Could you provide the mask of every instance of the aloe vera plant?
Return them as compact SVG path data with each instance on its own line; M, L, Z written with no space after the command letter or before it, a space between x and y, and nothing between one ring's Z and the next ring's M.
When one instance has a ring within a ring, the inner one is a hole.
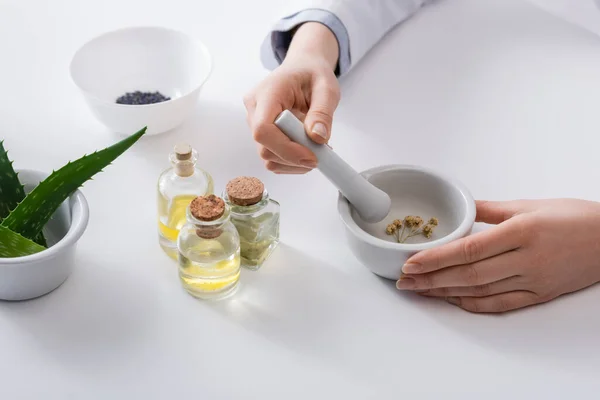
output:
M111 163L128 149L146 133L145 127L139 131L107 148L89 155L84 156L72 162L55 171L35 187L29 194L25 195L23 187L18 178L3 146L0 146L0 200L0 257L16 257L35 253L43 250L46 246L42 233L42 229L60 206L72 193Z

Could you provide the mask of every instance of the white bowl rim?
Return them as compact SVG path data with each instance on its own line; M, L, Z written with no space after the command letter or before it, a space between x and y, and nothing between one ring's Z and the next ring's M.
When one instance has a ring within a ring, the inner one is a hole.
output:
M71 59L69 66L69 71L71 80L76 87L83 93L90 98L98 102L121 108L144 108L157 107L165 104L172 103L187 97L191 96L201 88L209 79L212 74L214 67L214 62L212 54L205 43L199 39L183 32L169 27L148 25L140 25L138 26L132 26L111 30L95 36L91 38L84 43L76 50ZM108 36L134 30L161 30L177 34L188 38L198 46L206 54L208 65L208 71L205 77L196 87L179 97L162 102L147 104L138 104L134 105L117 103L108 101L97 96L93 93L83 88L74 77L73 71L75 59L84 48L93 42Z
M73 199L81 206L81 218L75 222L72 220L68 230L64 237L59 240L56 244L47 249L40 252L25 256L9 258L0 258L0 267L4 268L14 266L18 264L32 263L55 257L60 252L71 246L80 239L87 227L89 219L89 206L85 197L82 192L78 189L68 199ZM28 169L19 169L15 172L22 173L20 172L43 176L48 176L48 174L41 171Z
M438 239L429 242L413 244L399 243L389 242L371 235L360 228L352 216L350 203L340 192L338 196L338 212L347 228L356 236L365 242L377 247L395 250L412 251L421 251L443 245L465 236L471 230L476 218L476 206L475 201L467 187L459 181L448 177L436 171L422 166L403 164L389 164L368 169L360 173L367 178L373 175L389 171L417 171L441 179L460 192L463 197L466 207L465 217L458 227L450 233Z

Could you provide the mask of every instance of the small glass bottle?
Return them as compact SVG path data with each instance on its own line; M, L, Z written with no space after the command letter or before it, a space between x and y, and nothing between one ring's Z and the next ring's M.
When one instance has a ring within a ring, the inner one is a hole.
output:
M221 198L211 194L207 196L200 196L193 200L187 210L187 223L181 228L177 243L179 266L179 276L184 289L195 297L203 299L219 299L234 293L238 285L240 274L240 241L238 232L230 220L230 209Z
M209 173L197 167L197 152L187 144L177 144L169 157L172 166L161 173L158 180L158 223L159 243L167 255L176 260L177 256L177 238L180 229L186 221L186 210L192 200L198 196L212 194L214 190L212 177Z
M259 270L279 243L280 204L270 197L262 182L258 179L253 177L239 177L229 181L222 195L231 210L231 220L237 229L240 235L242 267L252 270Z

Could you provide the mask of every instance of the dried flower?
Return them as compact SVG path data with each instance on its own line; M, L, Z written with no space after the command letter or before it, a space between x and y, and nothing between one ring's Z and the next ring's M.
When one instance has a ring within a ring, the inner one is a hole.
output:
M423 226L424 220L419 216L409 216L411 215L405 217L403 221L396 219L386 227L386 235L394 235L399 243L403 243L410 238L418 235L422 235L427 238L431 238L434 232L435 227L438 226L439 222L437 218L433 217Z
M396 231L397 229L395 225L393 224L388 224L386 228L386 233L389 235L393 235Z
M434 228L434 225L426 224L422 229L422 233L426 238L430 238L432 236Z
M418 228L419 227L423 224L423 219L419 216L406 216L404 220L406 225L411 228L414 227Z

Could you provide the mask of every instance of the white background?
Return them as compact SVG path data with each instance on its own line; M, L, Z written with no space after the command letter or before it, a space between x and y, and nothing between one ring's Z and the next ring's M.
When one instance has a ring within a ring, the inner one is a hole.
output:
M79 245L77 270L63 286L46 297L22 303L0 303L0 399L168 399L182 397L204 399L396 399L418 394L419 398L591 398L600 388L600 288L595 287L541 306L499 316L473 315L441 302L397 292L393 283L377 278L358 263L345 246L342 226L335 209L336 192L318 172L298 177L271 175L264 170L245 122L241 96L267 74L259 62L259 46L277 14L277 0L223 2L196 0L146 1L0 0L0 133L17 167L49 170L118 140L93 119L68 77L69 58L84 41L105 31L131 25L157 24L180 29L205 41L215 57L215 69L191 121L173 134L144 139L83 188L91 207L90 225ZM598 157L600 122L600 43L598 37L518 0L448 0L427 9L388 36L343 83L343 99L336 116L332 146L358 170L385 163L415 163L442 170L463 181L479 200L568 196L600 200L600 171ZM219 192L228 179L243 174L259 176L282 206L282 245L260 272L243 274L243 287L234 299L214 304L197 301L180 290L175 265L160 252L156 239L155 182L175 141L189 140L200 152L200 165L212 172Z

